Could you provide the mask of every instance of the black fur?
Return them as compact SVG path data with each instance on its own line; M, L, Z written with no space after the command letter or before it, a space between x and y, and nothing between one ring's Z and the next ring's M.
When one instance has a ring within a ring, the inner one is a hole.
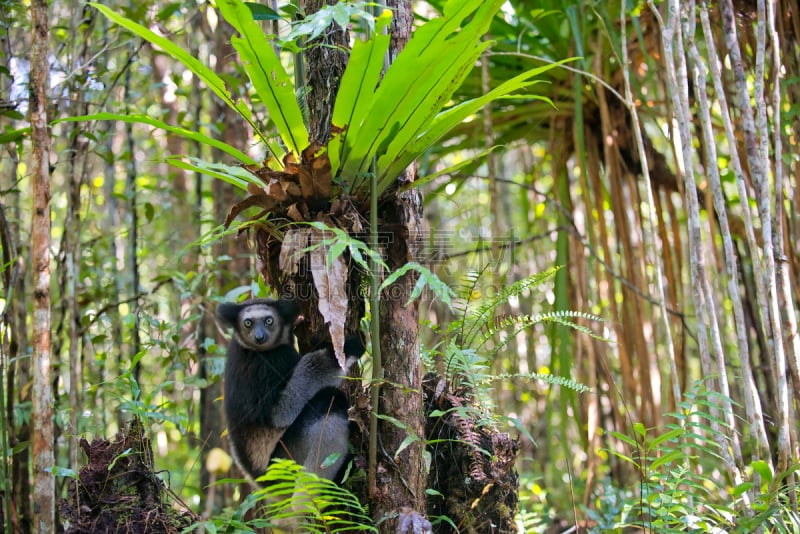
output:
M217 316L224 324L234 327L234 335L229 345L225 373L224 404L232 452L237 462L251 480L261 477L272 457L290 458L323 476L333 478L340 472L347 454L348 431L347 416L348 403L344 394L338 388L347 370L340 369L330 344L301 356L295 348L292 327L298 315L298 308L293 302L280 300L254 299L240 304L224 303L217 308ZM240 340L249 339L239 318L262 312L258 307L275 311L279 324L270 326L266 350L243 345ZM346 340L345 350L349 364L364 353L363 343L356 337ZM320 462L332 454L341 455L341 460L323 469Z

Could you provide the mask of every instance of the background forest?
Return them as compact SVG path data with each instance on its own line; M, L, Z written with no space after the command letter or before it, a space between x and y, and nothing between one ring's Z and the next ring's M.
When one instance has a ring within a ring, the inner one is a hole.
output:
M424 203L411 258L422 267L405 275L404 297L419 279L427 287L411 306L380 314L380 334L387 371L412 348L428 376L426 415L449 413L457 434L440 440L424 430L422 383L396 387L387 373L381 395L383 452L403 483L438 532L506 532L619 531L800 532L797 492L800 339L797 332L800 255L798 115L800 111L800 5L795 1L507 1L485 22L485 47L443 104L450 108L487 94L518 76L543 66L531 83L510 89L447 130L406 172L389 175L380 217L389 222L408 190ZM260 211L252 183L237 181L236 164L267 158L261 133L277 140L281 120L251 82L231 39L236 33L209 1L102 1L105 11L78 1L0 0L0 222L2 282L1 310L2 520L6 532L46 531L71 511L59 503L87 460L93 437L112 437L138 415L152 444L154 468L190 515L210 532L229 524L244 530L243 485L220 479L240 477L217 453L226 448L220 398L227 335L213 317L219 301L272 294L270 260L258 234ZM385 5L393 10L391 50L398 50L398 20L417 27L441 17L445 2L272 2L251 6L290 77L312 142L326 143L332 133L330 111L341 74L333 56L371 34ZM459 510L432 474L465 442L475 458L503 456L482 448L483 431L519 438L515 477L460 472L470 504ZM252 115L249 123L170 51L113 22L114 13L140 25L210 68ZM510 524L492 527L493 487L503 485L519 496L506 501ZM361 495L376 520L396 511ZM340 233L341 248L354 258L360 249ZM405 398L416 413L391 412ZM358 328L360 316L348 311L348 329Z

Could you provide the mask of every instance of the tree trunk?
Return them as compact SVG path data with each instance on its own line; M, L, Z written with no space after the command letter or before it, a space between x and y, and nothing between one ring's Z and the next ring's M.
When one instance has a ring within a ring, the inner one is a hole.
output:
M409 273L387 289L381 297L379 316L381 333L380 346L385 364L383 377L375 376L381 386L381 404L371 408L399 422L403 428L381 421L379 428L381 449L386 452L375 467L377 487L370 488L370 507L376 520L383 520L381 527L382 532L397 532L397 516L410 510L420 513L424 512L425 492L427 473L423 457L424 445L424 421L422 391L422 369L419 346L418 302L405 306L416 282L417 274ZM344 48L347 42L346 32L337 27L327 33L324 46L312 46L307 54L307 102L312 139L325 144L330 136L330 119L336 95L348 55ZM391 196L382 206L379 215L382 232L391 232L393 236L386 260L391 269L397 269L415 257L421 223L421 197L417 190ZM413 16L409 0L391 0L386 4L393 12L390 59L396 57L410 37ZM358 292L351 292L347 326L348 330L357 325L363 311L363 303L354 301ZM326 4L335 4L334 0L308 0L307 13L313 13ZM420 438L404 449L395 461L395 453L411 434ZM399 180L412 181L415 177L415 171L410 168ZM315 325L325 323L311 320L308 329L315 334ZM309 314L318 314L314 309Z
M138 236L139 222L137 206L137 181L138 171L136 161L136 145L133 133L133 124L125 123L124 129L128 160L125 162L126 176L126 187L128 214L127 225L128 229L126 270L128 270L132 303L132 312L133 316L130 345L129 346L130 360L133 361L141 349L139 314L139 298L140 274L138 254ZM124 94L126 102L132 101L131 73L132 69L128 68L125 72ZM139 384L140 376L141 362L137 362L132 371L133 379ZM133 40L130 45L131 55L136 55L136 48ZM126 423L122 418L124 414L120 413L119 418L120 429ZM126 108L126 113L132 113L129 104Z
M215 249L215 257L229 256L228 268L221 272L217 280L219 294L223 294L234 287L250 283L252 270L251 257L247 244L242 236L237 239L226 239L217 243ZM223 393L222 380L215 380L201 391L201 435L205 452L215 447L222 447L222 435L225 428L225 422L220 399ZM218 117L224 142L245 151L248 144L248 125L224 103L215 100L214 116ZM232 61L236 56L230 42L234 30L228 23L221 21L216 30L214 45L217 62L217 72L223 75L236 68ZM224 220L230 207L239 201L233 186L215 179L213 185L214 211L214 220ZM214 497L214 503L206 503L206 510L210 505L219 509L225 504L224 494L217 492ZM211 479L204 462L201 463L201 486L207 487ZM219 329L213 326L213 316L206 316L206 331L219 333ZM208 379L206 364L205 360L201 364L201 376ZM213 157L221 161L225 156L218 152ZM243 484L242 488L245 492L249 491L249 486ZM218 342L224 341L218 337Z
M306 102L308 110L308 121L312 140L322 145L327 144L330 137L332 111L343 73L346 66L349 54L348 48L349 42L347 31L335 23L326 32L312 43L305 54L308 67L305 79L307 89ZM334 5L339 0L306 0L306 13L311 14L317 12L325 5Z
M397 515L405 506L419 513L424 513L427 472L423 456L424 446L424 417L422 391L422 364L420 355L418 299L405 306L416 284L417 274L410 271L382 293L380 304L381 349L383 362L383 377L376 377L381 383L381 399L377 414L388 416L402 424L403 429L384 420L379 423L379 441L384 455L378 454L377 481L372 504L373 516L376 520L391 518L381 525L382 532L397 532ZM387 265L394 271L416 256L415 244L419 242L421 219L421 195L413 190L395 196L380 210L384 227L393 229L391 243L387 251ZM403 450L398 457L396 453L406 438L413 435L419 438ZM413 176L413 171L409 169L408 174Z
M47 116L47 100L49 84L49 34L47 0L31 0L32 42L30 69L29 106L32 150L31 175L33 194L32 228L33 304L33 333L32 337L33 387L32 424L33 430L32 453L33 470L34 532L55 532L55 489L53 476L44 470L54 465L53 438L53 409L54 403L51 378L52 357L51 353L50 278L50 173L49 169L50 149L50 135Z
M28 401L30 376L30 360L21 356L27 354L28 340L26 327L27 315L25 296L25 266L20 227L20 195L4 185L3 189L9 191L3 199L9 201L10 217L7 212L4 203L0 201L0 219L3 265L9 266L2 273L5 295L11 295L5 318L7 326L2 335L2 356L7 365L5 389L5 418L8 431L6 447L10 450L16 450L11 461L10 472L3 473L11 479L11 491L4 501L4 526L14 532L31 532L31 481L29 475L29 462L30 450L27 446L18 448L19 444L30 440L30 424L24 421L18 425L13 424L17 400L21 403ZM15 143L11 143L8 150L10 166L3 176L17 177L19 163Z
M65 312L62 317L67 317L69 381L69 434L74 435L80 434L79 423L83 405L83 361L81 347L81 313L78 298L78 288L80 276L81 258L80 239L82 227L80 216L81 204L81 189L87 179L87 155L89 146L87 137L82 134L87 126L80 123L71 123L66 131L70 142L67 159L66 174L68 204L64 230L63 248L64 252L63 285L60 293L64 296L62 308ZM78 75L73 78L69 88L71 113L82 115L88 113L88 104L83 97L87 82L87 75ZM73 16L72 27L75 35L81 37L79 51L75 59L76 66L88 63L89 46L93 24L81 24L82 32L77 29L80 18ZM68 466L78 466L79 450L77 440L69 438L68 443ZM60 351L54 350L54 354L59 355Z
M378 456L377 484L372 505L373 517L377 520L388 518L381 525L382 532L398 532L398 517L406 507L420 514L424 513L427 472L424 460L424 418L422 388L422 365L420 353L418 300L406 305L416 283L417 273L409 272L381 294L380 310L381 350L384 361L380 405L373 409L400 422L403 429L382 419L379 425L380 441L384 454ZM381 207L379 215L385 232L391 232L392 238L387 250L387 264L392 271L417 257L422 219L422 197L417 190L392 195ZM410 39L413 18L411 4L409 0L388 0L387 5L393 12L390 54L392 61ZM416 178L416 168L412 165L398 180L410 182ZM404 440L413 434L419 438L395 457Z

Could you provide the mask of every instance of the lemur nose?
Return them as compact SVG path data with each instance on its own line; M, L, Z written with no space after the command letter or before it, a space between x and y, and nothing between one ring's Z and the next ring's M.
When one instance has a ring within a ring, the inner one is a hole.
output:
M255 341L260 344L266 341L267 337L264 333L257 333L254 337Z

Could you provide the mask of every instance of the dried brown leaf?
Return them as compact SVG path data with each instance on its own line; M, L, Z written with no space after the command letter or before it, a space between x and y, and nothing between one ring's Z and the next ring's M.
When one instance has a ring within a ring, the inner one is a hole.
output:
M265 192L262 187L254 183L250 182L248 182L247 187L247 192L251 195L258 196L256 195L261 195L265 194Z
M233 220L243 211L251 207L261 207L266 210L271 210L276 206L275 202L265 194L263 190L259 188L259 192L248 197L231 207L231 208L225 219L224 226L228 227Z
M312 176L308 170L300 166L296 167L302 194L302 197L307 201L315 199L315 185Z
M319 247L310 252L310 260L312 276L319 298L319 310L327 324L336 357L341 368L345 368L346 357L344 353L345 323L348 301L346 293L347 267L342 256L333 258L329 266L326 262L326 248ZM312 227L311 239L314 244L326 239L326 233Z
M267 184L266 188L267 195L275 200L280 203L282 203L288 200L288 196L284 190L279 180L274 178Z
M299 263L304 251L308 246L309 237L312 229L307 227L301 228L292 228L285 233L280 252L279 259L279 266L280 270L288 274L296 274L298 271Z
M281 184L282 187L287 196L293 199L298 199L302 197L302 192L300 188L296 183L289 181L283 181Z
M292 220L296 222L303 222L308 220L307 209L304 203L297 203L297 202L290 205L287 209L287 216Z

